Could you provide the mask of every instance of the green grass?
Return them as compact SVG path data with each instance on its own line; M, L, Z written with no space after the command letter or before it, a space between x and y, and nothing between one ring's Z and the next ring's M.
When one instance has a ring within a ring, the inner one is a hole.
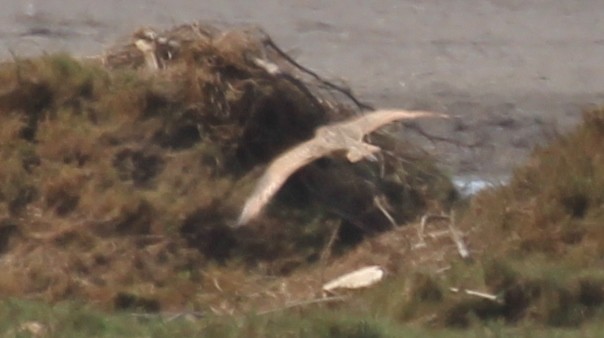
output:
M469 328L464 330L452 329L435 329L423 328L410 324L398 324L376 317L356 317L344 312L336 313L324 310L288 311L266 315L234 316L217 317L209 314L202 318L193 321L181 317L171 320L158 317L140 317L130 313L104 313L85 305L72 303L63 303L52 305L8 299L0 302L0 336L5 337L29 337L28 332L18 328L24 323L34 321L43 325L47 331L44 337L212 337L220 338L225 337L317 337L347 338L416 337L469 337L528 337L533 338L548 337L599 337L604 329L604 322L597 322L574 329L547 328L529 324L510 326L495 321L487 322L476 322Z

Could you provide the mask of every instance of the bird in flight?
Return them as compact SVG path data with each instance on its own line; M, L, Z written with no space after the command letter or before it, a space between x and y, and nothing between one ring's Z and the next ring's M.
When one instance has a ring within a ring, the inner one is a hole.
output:
M433 117L448 118L447 115L433 112L421 111L391 110L385 109L375 111L343 121L320 127L316 130L314 138L301 143L285 152L272 161L246 201L242 211L237 222L237 226L243 226L259 215L263 209L292 174L302 167L320 158L333 153L343 151L350 162L354 163L366 158L375 158L374 154L380 151L379 147L362 141L365 135L389 123L399 120L415 119L425 117Z

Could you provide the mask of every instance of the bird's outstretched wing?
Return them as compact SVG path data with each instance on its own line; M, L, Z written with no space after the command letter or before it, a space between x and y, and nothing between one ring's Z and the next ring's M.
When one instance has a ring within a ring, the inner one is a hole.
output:
M315 138L302 143L287 151L272 162L258 182L253 192L246 201L237 223L237 226L242 226L259 215L261 211L270 200L291 175L300 168L311 162L328 154L333 151L338 150L335 146L323 143L320 139Z
M257 184L251 196L247 199L236 226L242 226L259 215L261 211L290 176L300 168L317 159L340 149L350 150L351 145L349 141L355 141L360 142L363 135L371 132L384 125L397 120L410 119L425 117L448 117L445 115L432 112L420 111L392 110L378 110L359 117L325 127L334 133L342 135L343 139L331 139L318 136L295 147L276 158L269 166Z
M433 117L448 118L448 115L426 111L412 111L388 109L383 109L367 113L350 121L344 123L350 124L351 127L359 128L363 135L370 133L386 124L399 120L415 119L427 117Z

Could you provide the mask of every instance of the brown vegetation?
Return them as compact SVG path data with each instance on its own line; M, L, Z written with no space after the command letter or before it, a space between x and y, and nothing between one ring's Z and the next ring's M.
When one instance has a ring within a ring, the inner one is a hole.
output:
M376 206L372 197L381 192L388 198L389 210L400 224L416 218L430 205L446 205L455 191L426 155L387 135L375 135L371 140L385 149L381 162L350 165L345 159L326 159L315 162L292 177L264 216L249 228L234 230L231 226L265 164L282 151L311 136L318 125L352 115L356 107L337 97L351 97L350 93L320 88L324 84L288 61L267 37L250 30L222 31L190 24L162 34L173 50L158 49L162 69L155 73L145 68L142 54L131 44L110 52L100 63L96 60L79 61L63 54L3 63L0 72L0 295L35 297L47 300L84 299L100 305L154 311L168 308L221 306L251 292L240 284L291 273L318 260L339 221L341 228L332 249L338 254L364 237L388 229L390 223ZM263 60L279 67L278 75L269 72L256 61Z
M540 325L558 327L580 327L585 324L601 322L604 299L604 279L603 266L604 244L602 211L604 184L604 164L602 157L604 138L604 108L585 111L583 125L570 134L557 136L549 145L536 149L527 165L517 170L509 184L483 191L471 200L469 205L457 207L458 227L471 251L470 259L463 260L446 230L446 217L428 225L424 242L418 236L418 225L403 227L366 240L354 249L332 260L324 267L298 272L281 282L281 290L288 290L290 296L304 290L306 298L316 297L321 282L366 265L381 265L389 271L389 276L383 284L354 295L344 301L330 305L331 309L362 317L381 318L424 326L465 328L473 325L495 321L509 325Z
M253 312L264 314L292 312L302 318L310 312L338 313L355 318L379 318L412 325L466 327L479 322L496 321L513 325L529 323L567 327L601 319L604 300L604 235L602 206L604 202L604 109L594 109L585 113L585 123L572 133L556 137L551 143L536 150L528 164L516 171L510 184L485 191L455 210L456 225L470 250L470 259L462 259L448 232L446 216L428 224L422 240L415 224L393 228L373 199L378 194L386 196L385 206L400 225L416 219L430 209L446 211L455 195L450 183L427 156L395 137L377 132L370 140L384 149L380 162L351 164L340 158L321 159L294 174L262 217L247 228L233 229L239 210L267 163L283 150L310 137L318 125L350 116L359 105L347 91L340 91L287 60L267 37L249 29L223 32L194 25L181 27L163 34L169 42L159 49L160 71L146 70L143 55L131 44L110 53L103 63L78 61L63 55L4 63L0 73L0 294L50 300L83 299L104 307L152 312L193 308L220 315ZM366 265L381 265L388 276L379 286L307 307L305 301L319 298L323 282ZM266 333L273 320L261 316L244 324ZM342 334L337 325L325 320L321 323ZM278 67L275 73L258 59Z
M604 200L604 163L602 159L604 139L604 111L601 107L585 111L583 125L567 135L559 136L546 146L536 149L529 163L516 171L510 184L492 191L488 191L476 197L464 219L475 240L475 247L483 252L481 265L483 286L494 292L501 293L504 298L504 304L496 314L509 320L534 319L553 325L577 325L590 318L604 303L604 275L602 271L602 259L604 252L604 238L602 212Z

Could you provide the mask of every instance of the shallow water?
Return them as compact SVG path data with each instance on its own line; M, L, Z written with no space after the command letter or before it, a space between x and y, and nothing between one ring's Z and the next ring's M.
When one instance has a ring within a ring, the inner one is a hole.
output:
M452 180L453 183L463 198L470 197L486 189L492 188L506 184L509 181L509 177L487 178L480 177L474 176L454 176Z
M197 20L227 24L254 24L262 26L287 49L296 49L300 59L322 73L349 79L355 88L384 95L395 95L399 92L434 87L483 92L495 91L578 92L600 91L604 86L604 70L598 56L604 52L604 40L596 28L603 25L604 2L597 0L577 0L565 2L497 0L439 0L430 2L413 0L385 0L366 2L308 0L302 1L265 0L261 2L238 0L205 1L115 0L102 1L84 0L0 0L0 34L2 55L6 56L9 48L17 52L64 49L83 54L97 53L117 39L144 25L164 27Z

